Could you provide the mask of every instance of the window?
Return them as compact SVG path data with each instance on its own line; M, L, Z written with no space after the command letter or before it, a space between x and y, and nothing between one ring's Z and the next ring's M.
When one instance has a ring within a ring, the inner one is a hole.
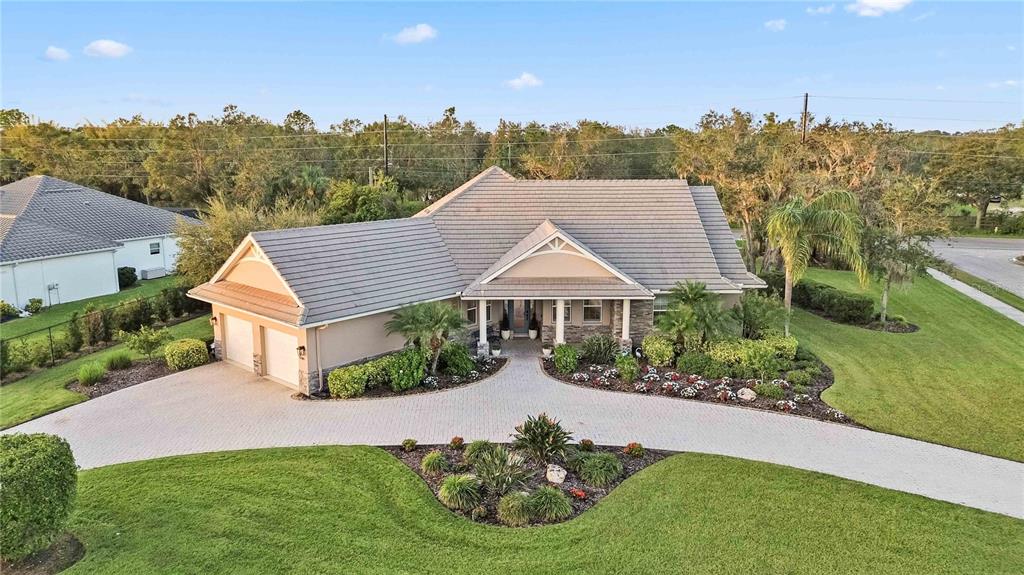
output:
M583 320L588 323L601 322L603 317L603 304L602 300L592 300L588 299L583 301Z
M571 300L564 300L563 323L569 323L571 319ZM551 302L551 317L554 318L557 312L557 301L553 300Z
M479 302L473 301L467 302L466 313L466 319L471 323L476 323L478 319L477 313ZM489 302L486 306L486 321L491 322L491 305Z
M161 254L160 253L160 244L159 242L149 243L149 250L151 255Z
M653 306L653 315L655 324L657 324L658 318L666 312L668 311L669 303L669 296L656 296Z

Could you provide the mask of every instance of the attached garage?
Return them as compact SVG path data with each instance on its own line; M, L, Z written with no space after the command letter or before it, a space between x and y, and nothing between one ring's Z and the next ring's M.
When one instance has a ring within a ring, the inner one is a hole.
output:
M300 370L297 349L299 347L298 338L294 335L269 327L263 327L263 341L265 368L265 374L269 377L291 386L298 385L299 372Z
M223 318L223 351L225 359L251 370L253 363L253 327L251 322L233 315L225 314Z

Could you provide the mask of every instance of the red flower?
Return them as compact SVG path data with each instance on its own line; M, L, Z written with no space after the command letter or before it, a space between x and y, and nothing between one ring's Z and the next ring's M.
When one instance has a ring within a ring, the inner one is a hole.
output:
M576 498L582 500L587 498L587 493L579 488L574 487L569 490L571 495Z

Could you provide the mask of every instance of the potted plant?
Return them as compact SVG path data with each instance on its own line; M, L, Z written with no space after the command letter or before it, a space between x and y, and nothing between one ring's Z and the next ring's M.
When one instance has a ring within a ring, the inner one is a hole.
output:
M500 326L501 338L504 340L509 340L511 337L511 332L509 319L507 315L503 315L503 316L500 322Z
M496 357L500 356L501 352L501 346L500 342L496 342L496 343L491 345L491 352L494 357Z
M528 331L530 340L534 340L538 338L539 326L535 313L531 318L529 324Z

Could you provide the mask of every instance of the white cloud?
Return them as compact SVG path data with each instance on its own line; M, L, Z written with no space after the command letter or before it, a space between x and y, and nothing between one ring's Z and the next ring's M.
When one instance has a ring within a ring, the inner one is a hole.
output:
M1020 84L1019 80L1010 79L1002 81L991 82L987 85L991 88L1011 88L1019 86Z
M835 4L830 4L814 7L810 7L806 8L806 12L811 15L820 15L831 14L835 8Z
M764 22L764 28L770 31L775 32L780 32L785 30L787 23L785 19L775 19Z
M543 83L542 80L533 74L528 72L523 72L520 76L504 83L517 91L526 88L540 87Z
M399 33L392 37L393 41L401 45L419 43L437 38L438 31L433 27L425 23L421 23L409 27L403 28Z
M878 17L891 12L896 12L901 10L911 3L912 0L858 0L854 3L846 5L846 10L855 13L859 16L870 17Z
M84 49L85 54L93 57L114 58L120 58L126 55L132 51L131 47L125 44L115 41L107 39L100 39L89 43Z
M56 61L64 61L69 59L70 55L67 50L57 47L51 45L45 50L44 55L46 59Z
M917 22L925 20L934 16L936 12L932 11L928 11L921 14L911 19L913 22Z

